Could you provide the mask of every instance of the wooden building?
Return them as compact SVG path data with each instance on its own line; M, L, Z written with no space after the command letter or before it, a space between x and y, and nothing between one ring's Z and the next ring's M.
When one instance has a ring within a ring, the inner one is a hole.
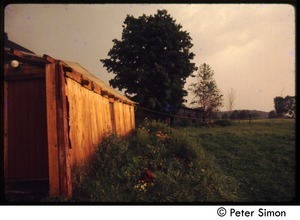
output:
M201 123L203 116L203 110L200 108L197 109L193 108L184 107L180 107L177 114L179 116L174 118L174 123L175 125L179 125L190 124L190 123L195 124Z
M55 59L47 55L39 56L35 54L11 48L5 48L4 79L4 159L5 181L47 180L49 184L49 195L71 196L72 192L72 168L76 165L87 160L91 156L94 147L100 142L102 137L112 131L122 136L128 135L135 127L134 107L135 103L114 90L77 63Z

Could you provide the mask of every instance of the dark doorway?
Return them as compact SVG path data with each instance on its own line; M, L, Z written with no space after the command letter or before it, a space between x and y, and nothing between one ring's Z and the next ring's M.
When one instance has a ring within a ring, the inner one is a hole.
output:
M33 183L41 182L47 192L49 185L49 181L47 137L46 99L45 78L28 78L26 79L19 79L6 81L7 86L6 92L7 132L6 167L6 184L11 188L24 188L27 181L27 185L32 188L36 188Z

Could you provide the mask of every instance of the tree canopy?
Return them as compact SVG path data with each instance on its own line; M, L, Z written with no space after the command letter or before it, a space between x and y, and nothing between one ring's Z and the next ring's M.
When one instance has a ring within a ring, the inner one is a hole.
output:
M193 100L191 104L193 104L200 108L202 108L204 112L204 119L211 116L212 113L218 111L221 106L222 108L223 104L223 96L217 86L216 82L213 77L214 76L214 72L211 68L210 66L205 63L200 66L200 67L198 72L195 77L196 77L196 81L195 83L191 83L189 89L192 93L194 96Z
M184 85L187 77L191 75L198 68L190 61L194 58L194 54L190 50L193 45L188 32L182 30L182 26L171 17L166 10L158 10L156 14L147 16L145 14L137 18L129 15L125 18L121 40L113 39L113 46L108 53L108 58L100 60L108 71L114 73L115 77L109 81L111 86L120 90L124 90L126 96L137 102L142 106L153 109L170 113L176 112L177 108L182 104L187 93L184 89Z
M281 116L285 114L289 114L291 117L295 117L296 105L296 103L295 96L287 96L284 98L279 96L274 98L274 105L276 113L279 116Z

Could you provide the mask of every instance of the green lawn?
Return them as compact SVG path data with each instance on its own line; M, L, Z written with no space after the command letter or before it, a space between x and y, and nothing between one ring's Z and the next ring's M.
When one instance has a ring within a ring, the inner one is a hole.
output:
M236 122L232 126L222 127L200 128L181 128L180 130L199 140L202 147L216 158L214 162L219 164L225 174L236 179L238 183L238 201L245 202L274 202L291 201L295 195L295 121L290 119L269 119L265 120L255 120L250 124L246 121L240 123Z

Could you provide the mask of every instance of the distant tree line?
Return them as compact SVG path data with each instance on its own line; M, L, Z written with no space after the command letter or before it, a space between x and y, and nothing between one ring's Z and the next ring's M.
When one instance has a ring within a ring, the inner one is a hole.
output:
M274 106L275 110L270 111L269 114L269 118L283 117L286 116L294 118L296 117L296 97L294 96L287 96L284 98L280 96L278 96L274 98Z
M230 119L234 120L239 119L239 120L248 119L260 118L261 117L259 113L253 111L247 110L235 110L231 112L226 112L222 114L221 118L224 119Z

